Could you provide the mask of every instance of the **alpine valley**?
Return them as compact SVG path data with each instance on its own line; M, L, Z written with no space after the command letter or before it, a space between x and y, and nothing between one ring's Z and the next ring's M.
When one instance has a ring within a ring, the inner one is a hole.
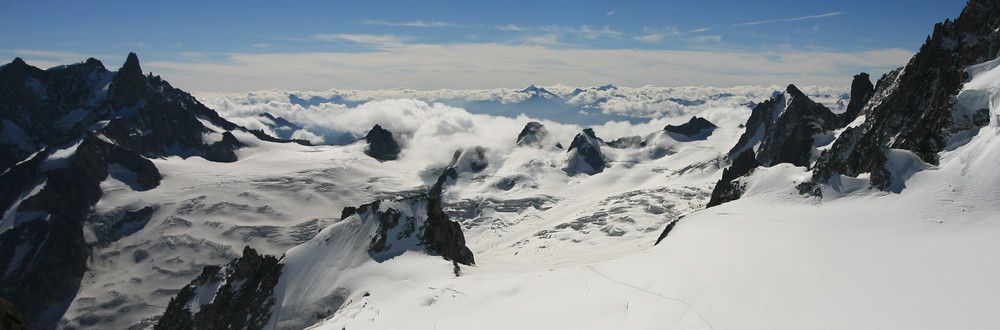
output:
M939 23L909 63L874 80L864 72L844 79L845 88L806 86L697 87L533 86L522 89L473 90L187 93L144 71L133 52L115 72L96 59L42 70L17 58L0 69L0 328L65 329L812 329L986 329L1000 324L1000 151L1000 2L971 0L957 19Z

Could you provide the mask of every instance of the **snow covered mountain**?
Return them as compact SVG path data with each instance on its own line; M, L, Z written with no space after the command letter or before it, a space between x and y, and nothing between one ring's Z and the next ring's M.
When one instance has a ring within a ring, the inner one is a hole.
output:
M429 328L676 328L721 329L770 328L989 328L998 323L1000 265L991 254L998 249L1000 134L1000 4L972 0L957 20L941 23L908 65L871 83L867 74L856 75L839 106L793 85L742 104L698 106L635 123L622 121L582 126L511 113L504 115L476 113L449 104L388 97L361 101L340 95L246 94L244 99L202 97L217 113L156 77L144 75L133 53L116 73L94 60L42 71L17 60L0 68L4 170L0 174L4 215L0 227L0 292L37 328L111 328L212 329L221 327L282 329ZM575 90L534 87L509 93L535 103L630 91L612 86ZM274 138L270 134L318 142L344 137L348 144L316 146Z

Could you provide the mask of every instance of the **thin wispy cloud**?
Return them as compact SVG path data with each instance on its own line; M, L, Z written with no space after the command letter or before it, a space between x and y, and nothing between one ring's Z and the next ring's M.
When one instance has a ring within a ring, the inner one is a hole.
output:
M535 35L526 37L521 39L523 44L535 45L556 46L563 47L570 46L574 46L573 44L567 43L561 40L558 34L544 34L542 35Z
M823 14L790 18L765 20L741 23L730 25L730 27L750 26L764 24L782 22L789 22L821 18L836 16L845 14L848 12L832 12Z
M607 12L606 16L612 16L616 14L617 12L617 10L612 10L608 12Z
M620 39L624 34L623 32L617 31L610 28L610 26L606 25L602 27L593 27L589 25L584 25L580 27L548 25L537 29L541 31L562 35L576 35L589 40L608 39Z
M690 42L697 43L721 43L722 41L722 36L716 35L712 35L708 36L701 36L693 37L686 39Z
M514 24L508 24L506 25L501 25L495 26L496 29L502 31L526 32L531 31L531 29L526 27L519 26Z
M647 43L658 43L665 39L677 37L682 34L676 27L671 26L663 28L644 27L642 30L640 35L632 37L635 40Z
M391 35L380 35L358 34L317 34L312 37L317 40L333 42L341 42L345 41L362 44L374 45L397 44L405 42L408 38Z
M437 21L426 22L421 20L414 21L408 22L394 22L379 20L366 20L361 23L368 25L392 26L411 27L420 27L424 28L443 27L468 27L468 25L447 22Z

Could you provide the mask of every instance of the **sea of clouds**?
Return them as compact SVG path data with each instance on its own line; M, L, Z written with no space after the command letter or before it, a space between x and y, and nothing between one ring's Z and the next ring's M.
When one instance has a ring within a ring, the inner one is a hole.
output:
M610 121L602 124L585 126L532 118L530 114L521 114L514 117L471 113L460 107L445 104L445 100L491 100L516 104L525 93L515 89L418 91L401 89L383 90L359 90L312 92L294 92L274 90L238 93L193 93L200 101L235 123L251 129L258 129L277 136L276 122L261 115L266 113L297 125L288 137L307 140L315 144L346 144L363 137L376 123L391 131L405 147L401 157L438 162L447 161L452 151L481 145L489 150L504 150L511 147L527 122L536 121L543 123L550 135L549 141L566 145L584 128L591 127L602 138L608 141L627 136L643 136L661 130L666 125L684 123L693 116L702 116L712 120L745 120L753 104L770 98L780 86L723 88L707 87L654 87L580 88L557 85L543 87L570 103L589 104L604 99L600 105L605 113L647 118L642 122ZM844 105L846 88L802 87L803 92L836 111ZM315 97L342 102L323 102L305 105L293 101L293 95L300 100Z

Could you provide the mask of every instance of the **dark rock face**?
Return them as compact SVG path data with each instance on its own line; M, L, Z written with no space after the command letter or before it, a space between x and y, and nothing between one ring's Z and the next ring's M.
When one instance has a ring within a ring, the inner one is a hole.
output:
M23 318L12 303L0 297L0 329L11 330L31 330L26 325Z
M518 136L516 144L518 146L525 146L542 147L542 142L547 137L548 133L544 126L541 123L532 121L526 124Z
M704 118L695 116L687 122L681 125L666 125L663 130L676 140L680 141L701 140L706 139L718 127Z
M745 186L736 180L751 173L760 165L752 149L747 149L739 154L733 162L731 166L723 171L722 179L719 180L714 188L709 201L706 207L710 207L738 199L742 196Z
M16 208L17 212L36 214L34 218L27 219L0 235L0 272L7 274L0 283L0 295L8 298L24 312L29 323L38 328L47 328L54 325L63 311L55 311L55 319L37 319L44 313L73 295L85 270L90 249L83 236L83 224L89 216L91 206L99 200L102 194L100 183L109 177L109 165L116 164L135 175L136 181L131 183L136 190L151 189L159 184L161 176L151 161L105 141L92 132L79 144L73 157L62 167L41 170L44 154L14 167L5 175L0 175L0 186L12 188L4 197L5 209ZM45 182L45 186L36 194L15 205L9 193L18 194L35 186L39 182ZM31 259L16 259L16 250L26 248L30 250Z
M376 124L365 136L365 140L368 144L368 148L365 150L365 154L371 157L381 161L396 160L401 150L398 144L394 139L392 133Z
M130 52L124 64L115 76L109 88L110 99L113 100L112 107L120 109L136 105L148 90L149 87L141 69L137 55Z
M171 299L166 311L153 328L157 329L263 329L269 321L275 301L273 291L278 282L283 267L274 256L259 255L253 248L245 247L242 257L233 260L223 267L207 266L199 277L180 291L176 297ZM205 291L213 292L213 297L198 297ZM192 311L193 306L197 311Z
M731 159L758 144L757 153L757 161L764 166L770 166L780 163L789 163L799 166L808 166L812 156L814 137L840 127L840 119L826 107L811 100L793 85L789 85L785 93L757 105L753 110L746 126L746 130L730 153Z
M190 95L174 88L158 77L143 75L136 55L131 53L118 73L109 71L97 60L89 58L86 62L45 70L34 68L17 59L0 69L0 164L0 204L5 212L18 214L12 228L0 235L0 295L7 298L22 311L27 324L35 328L53 328L79 286L91 248L84 238L83 226L92 220L91 208L102 196L101 182L111 176L127 184L131 189L139 191L157 188L162 177L155 165L146 158L170 156L200 156L212 161L236 161L235 150L242 145L230 131L241 129L198 102ZM145 224L142 214L132 218L103 227L103 244L139 230ZM208 134L218 134L218 142L209 145L204 142ZM37 193L26 198L33 190L41 186Z
M986 0L970 0L957 20L936 24L933 31L924 44L903 69L891 72L878 80L873 97L862 110L866 115L865 123L844 134L848 137L838 139L830 150L822 155L814 167L814 180L824 184L834 173L855 177L863 173L871 173L871 185L875 188L886 190L896 180L886 169L886 149L902 149L914 152L926 163L937 164L939 152L949 145L952 135L975 129L989 122L983 118L983 111L961 112L952 105L952 96L957 93L966 77L964 68L996 58L1000 53L1000 3Z
M601 145L605 144L602 140L597 137L592 129L588 128L576 135L568 150L569 156L567 167L563 170L571 176L579 173L594 174L602 172L606 165L605 157L601 151Z
M849 102L845 112L841 115L841 122L845 125L849 124L855 120L860 114L862 109L868 102L874 94L876 88L871 83L869 75L866 73L861 73L854 76L851 86L850 97L850 102Z

